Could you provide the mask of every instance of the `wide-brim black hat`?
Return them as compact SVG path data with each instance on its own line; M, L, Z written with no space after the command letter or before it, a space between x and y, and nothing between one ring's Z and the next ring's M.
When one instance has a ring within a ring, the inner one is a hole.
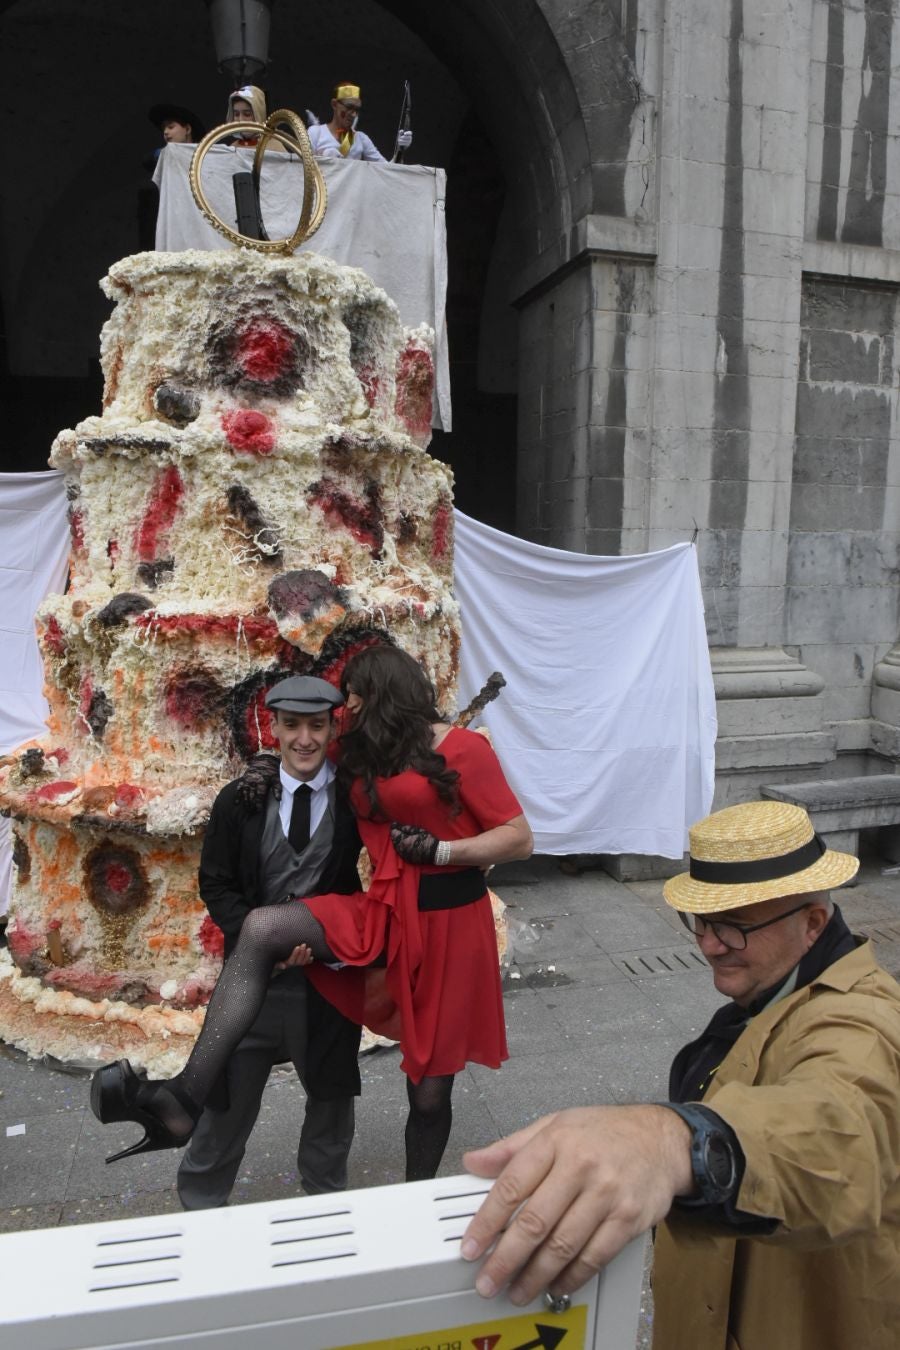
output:
M161 130L166 121L175 121L183 125L190 125L196 142L201 141L206 133L206 127L193 111L184 106L171 103L162 103L151 106L148 113L148 119Z

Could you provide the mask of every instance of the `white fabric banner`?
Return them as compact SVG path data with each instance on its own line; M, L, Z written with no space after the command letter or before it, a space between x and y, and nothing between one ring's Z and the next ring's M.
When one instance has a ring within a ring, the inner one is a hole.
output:
M320 253L341 264L363 269L395 302L405 327L427 324L435 331L435 388L434 425L447 431L451 429L449 365L445 313L447 274L445 207L446 171L425 166L355 161L338 158L317 160L327 187L328 205L322 225L310 241L297 250ZM153 177L161 192L156 237L156 250L169 251L230 249L235 247L208 223L195 204L189 182L189 169L195 146L174 144L163 148ZM303 187L302 161L292 155L266 153L259 178L262 215L271 239L289 237L296 227ZM236 217L232 181L233 173L252 169L253 149L213 146L202 165L202 187L212 208L225 223L234 226Z
M539 546L492 529L456 511L455 589L463 611L458 704L464 707L494 670L501 670L509 683L484 716L509 778L531 821L539 854L644 853L680 858L687 844L687 827L710 810L714 781L715 703L695 548L687 543L652 554L618 558L582 555ZM0 750L6 751L41 732L46 708L32 619L46 592L64 587L69 544L62 474L0 474L0 589L4 640L0 660Z
M48 591L62 591L66 582L70 541L66 515L67 505L62 473L55 471L0 474L0 753L4 754L44 731L47 705L42 693L43 672L34 629L34 615ZM10 878L9 822L4 818L0 822L0 914L7 912Z
M714 784L715 700L696 555L693 545L684 544L646 555L611 557L582 555L540 546L499 532L456 512L455 591L462 610L459 705L464 708L493 670L502 672L508 685L483 716L506 773L532 824L537 854L651 854L680 859L687 846L687 828L710 811Z

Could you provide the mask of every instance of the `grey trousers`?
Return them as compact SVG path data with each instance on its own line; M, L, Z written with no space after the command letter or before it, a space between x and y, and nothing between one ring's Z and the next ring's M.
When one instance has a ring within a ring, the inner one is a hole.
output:
M274 978L258 1018L233 1055L228 1067L229 1106L223 1110L208 1106L203 1111L177 1172L177 1188L182 1207L187 1210L221 1207L227 1203L261 1106L262 1095L273 1064L292 1059L302 1082L306 1035L305 977L299 972L287 972ZM297 1167L304 1188L310 1195L345 1189L347 1182L347 1160L353 1137L355 1117L353 1096L327 1101L307 1096L305 1115L299 1140Z

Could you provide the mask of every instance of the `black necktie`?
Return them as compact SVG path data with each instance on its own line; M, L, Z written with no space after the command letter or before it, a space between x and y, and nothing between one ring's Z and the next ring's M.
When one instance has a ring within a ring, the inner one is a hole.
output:
M295 851L299 853L305 849L310 841L310 819L312 790L307 784L301 784L294 791L291 817L288 838L289 842Z

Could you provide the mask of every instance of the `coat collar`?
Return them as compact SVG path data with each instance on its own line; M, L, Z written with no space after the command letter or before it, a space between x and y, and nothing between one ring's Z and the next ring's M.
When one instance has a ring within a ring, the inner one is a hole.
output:
M751 1019L714 1075L706 1100L711 1104L717 1090L728 1082L753 1082L763 1053L774 1029L797 1008L807 1003L817 990L827 988L846 994L864 979L880 970L870 941L861 939L861 945L826 968L807 985L773 1004Z

